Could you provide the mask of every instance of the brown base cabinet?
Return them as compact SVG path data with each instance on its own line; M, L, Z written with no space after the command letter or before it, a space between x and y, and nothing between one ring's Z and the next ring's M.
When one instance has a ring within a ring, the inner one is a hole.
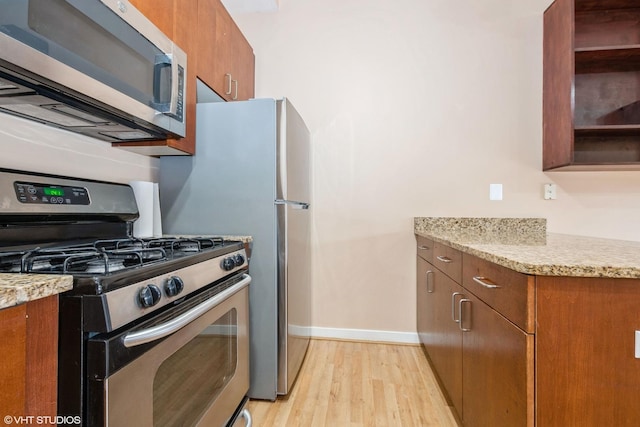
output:
M419 257L418 262L417 309L418 332L422 343L432 364L437 372L442 387L447 390L447 396L450 403L455 409L458 414L462 414L462 332L456 322L452 320L452 295L461 293L462 287L456 283L425 260Z
M421 342L445 392L459 419L466 426L533 426L533 356L534 336L522 330L463 286L463 256L459 251L418 236L418 246L433 247L432 263L423 258L426 252L418 250L417 269L417 327Z
M37 416L55 418L57 411L57 397L58 297L55 295L16 306L0 310L0 383L0 413L4 417L16 417Z
M588 427L640 425L640 355L635 358L636 340L640 341L640 280L622 279L537 276L523 274L418 236L417 275L417 328L420 340L441 385L463 426L533 426L544 427L573 426Z
M589 427L612 426L640 426L640 359L635 358L636 331L640 331L640 280L620 279L552 277L537 277L537 367L536 374L538 426L572 426Z

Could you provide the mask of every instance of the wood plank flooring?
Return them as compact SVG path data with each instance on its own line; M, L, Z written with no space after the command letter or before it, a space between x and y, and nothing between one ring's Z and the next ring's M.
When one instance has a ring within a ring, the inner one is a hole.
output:
M390 427L394 426L411 427L457 427L456 421L441 392L424 354L419 346L321 340L312 340L304 364L289 396L279 399L275 402L255 400L249 402L248 407L252 415L254 427L317 426L347 427L368 426Z

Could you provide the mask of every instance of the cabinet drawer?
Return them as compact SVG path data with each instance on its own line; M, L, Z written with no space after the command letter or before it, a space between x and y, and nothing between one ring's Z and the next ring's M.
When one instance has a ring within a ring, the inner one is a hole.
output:
M433 263L433 250L434 242L430 239L420 236L416 235L417 245L417 252L418 256L422 258L429 263Z
M461 283L462 273L462 253L459 251L443 244L436 242L434 243L433 260L433 265L445 273L457 283Z
M528 333L534 333L534 326L535 278L468 254L464 254L463 261L463 276L462 283L464 287L512 322Z

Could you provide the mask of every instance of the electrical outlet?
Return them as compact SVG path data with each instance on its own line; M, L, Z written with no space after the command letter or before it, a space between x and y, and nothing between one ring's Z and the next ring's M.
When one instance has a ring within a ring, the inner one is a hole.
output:
M554 200L557 198L556 191L556 185L554 184L548 183L550 184L544 184L544 199L547 200Z
M489 196L490 200L502 200L503 198L503 191L502 184L490 184L490 192Z

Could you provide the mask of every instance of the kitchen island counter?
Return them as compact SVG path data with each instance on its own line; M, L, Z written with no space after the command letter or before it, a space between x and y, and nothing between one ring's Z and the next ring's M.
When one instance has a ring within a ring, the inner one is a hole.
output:
M617 278L640 278L640 242L550 233L546 233L546 220L539 218L463 218L418 217L414 219L414 234L445 244L461 251L525 274L545 276L596 277Z
M0 309L6 308L53 295L72 289L73 281L73 277L69 275L26 274L16 273L4 273L0 275Z

